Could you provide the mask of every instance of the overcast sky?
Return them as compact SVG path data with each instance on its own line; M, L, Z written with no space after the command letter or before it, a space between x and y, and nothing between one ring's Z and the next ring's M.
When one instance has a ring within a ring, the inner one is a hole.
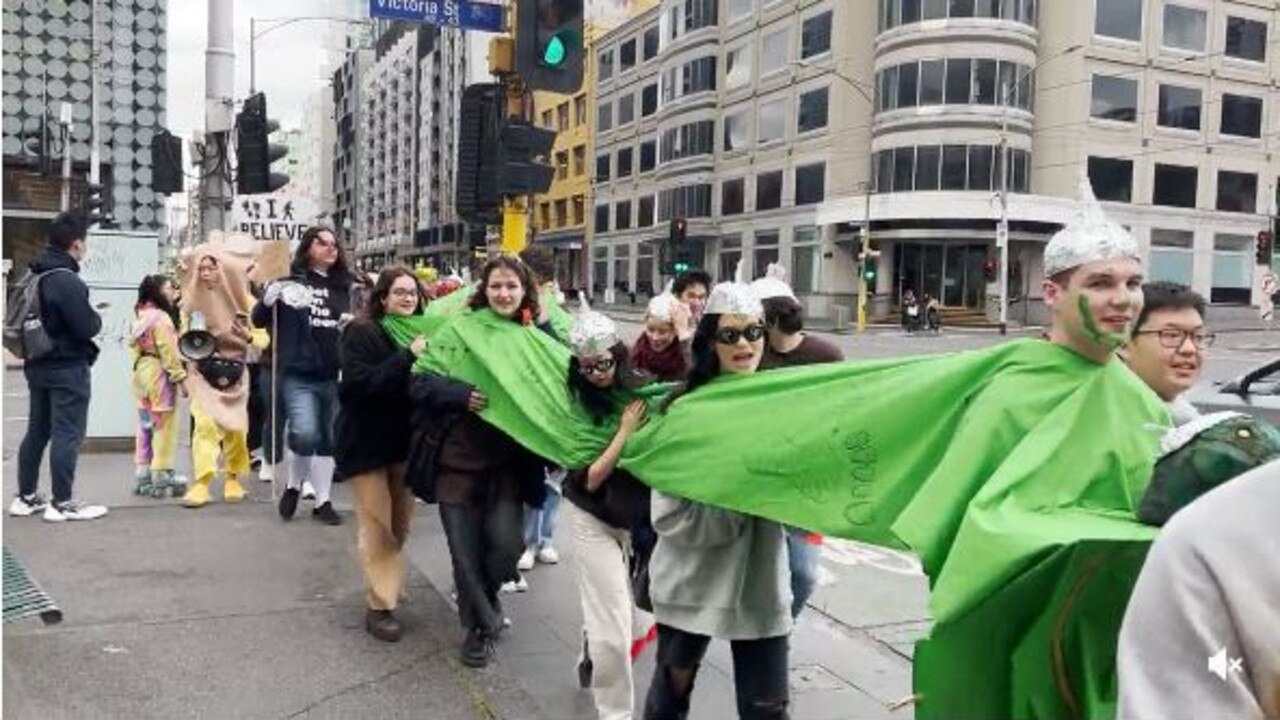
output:
M321 21L305 21L279 28L260 38L257 45L257 87L267 94L269 114L285 128L298 127L305 99L318 88L325 87L334 68L325 66L326 44L340 43L341 35L333 31L335 24ZM191 131L204 126L204 68L207 43L207 0L168 0L168 127L176 136L190 137ZM240 101L249 93L249 19L326 15L348 16L367 15L368 0L234 0L236 72L235 98ZM618 17L628 0L587 0L589 14Z

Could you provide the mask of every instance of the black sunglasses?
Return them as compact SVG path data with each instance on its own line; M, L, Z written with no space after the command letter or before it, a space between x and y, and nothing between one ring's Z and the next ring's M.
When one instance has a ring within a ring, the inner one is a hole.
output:
M612 357L606 357L598 360L593 363L584 363L580 362L579 370L583 375L598 374L604 374L614 369L616 362Z
M729 345L736 345L740 339L744 338L749 342L756 342L762 339L765 333L765 327L761 324L755 324L742 329L734 328L726 328L718 329L715 334L715 340L718 344Z

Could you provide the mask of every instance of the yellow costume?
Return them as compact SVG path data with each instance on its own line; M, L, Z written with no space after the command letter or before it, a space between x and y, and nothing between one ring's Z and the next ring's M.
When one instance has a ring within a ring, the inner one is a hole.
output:
M172 320L167 313L149 304L138 307L137 318L128 337L133 359L132 387L138 403L139 422L137 431L135 460L138 470L135 494L163 497L167 494L180 495L186 488L174 481L174 458L177 442L178 420L176 416L177 387L185 380L186 372L177 347L177 334Z

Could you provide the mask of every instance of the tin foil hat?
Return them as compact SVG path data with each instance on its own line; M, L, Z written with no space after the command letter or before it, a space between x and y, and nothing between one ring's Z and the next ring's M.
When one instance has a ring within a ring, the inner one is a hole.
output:
M1124 257L1141 258L1138 245L1126 229L1109 219L1094 194L1087 177L1082 177L1080 183L1080 204L1071 221L1051 238L1044 251L1044 272L1046 278L1090 262Z
M785 297L795 300L794 292L787 280L787 269L779 263L770 263L767 267L764 277L758 278L751 283L752 288L761 300L780 297Z
M580 307L574 318L573 325L569 334L570 345L576 355L596 355L606 352L619 342L617 327L613 320L603 314L590 308L585 297L580 296Z
M736 267L734 280L717 284L712 290L705 309L705 314L736 314L762 317L764 313L761 301L750 284L745 282L745 267L740 259Z

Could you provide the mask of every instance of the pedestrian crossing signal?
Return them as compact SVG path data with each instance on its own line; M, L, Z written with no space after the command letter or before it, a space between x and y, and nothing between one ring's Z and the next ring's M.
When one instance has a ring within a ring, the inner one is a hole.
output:
M576 93L582 86L584 70L584 0L517 0L517 13L515 35L515 69L521 80L528 89L568 94Z

